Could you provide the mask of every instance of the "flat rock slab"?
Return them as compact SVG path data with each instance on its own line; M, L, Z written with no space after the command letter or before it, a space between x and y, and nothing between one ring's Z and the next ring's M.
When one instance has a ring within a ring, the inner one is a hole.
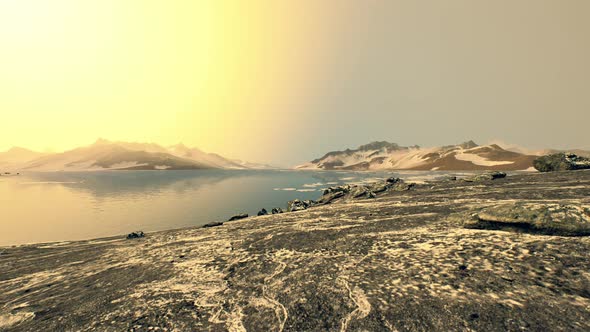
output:
M296 212L254 217L213 227L158 232L130 241L123 237L79 242L29 245L0 249L0 330L15 331L311 331L541 331L554 330L577 331L590 330L590 236L568 237L484 229L465 229L461 223L448 221L451 216L470 216L474 211L521 202L544 205L587 206L590 202L590 171L516 175L488 182L445 181L417 185L409 191L391 192L373 199L336 203Z
M493 229L552 235L575 236L585 236L590 235L590 205L574 204L561 204L549 203L545 204L534 202L517 202L519 203L502 204L484 208L480 211L472 215L472 218L465 218L464 225L469 228L488 229Z

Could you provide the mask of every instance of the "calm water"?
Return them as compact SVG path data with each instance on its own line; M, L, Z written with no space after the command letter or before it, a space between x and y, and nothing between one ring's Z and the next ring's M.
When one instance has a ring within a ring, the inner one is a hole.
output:
M336 184L367 181L394 175L409 179L422 179L444 173L416 172L397 173L391 172L367 173L363 172L234 171L208 170L192 171L127 171L32 173L18 176L0 176L0 246L28 243L79 240L123 234L136 230L153 231L203 225L208 222L225 220L234 214L242 212L255 214L262 208L285 207L287 201L297 198L304 199L317 199L325 187Z

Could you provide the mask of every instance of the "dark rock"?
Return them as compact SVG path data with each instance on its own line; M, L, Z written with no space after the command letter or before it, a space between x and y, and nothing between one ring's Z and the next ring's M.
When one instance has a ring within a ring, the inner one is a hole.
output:
M346 194L346 192L342 191L335 191L327 194L325 194L320 198L319 202L323 204L328 204L337 199L345 196Z
M492 172L488 172L467 177L463 179L463 181L468 182L476 182L489 181L502 178L505 178L507 174L504 172L498 171L494 171Z
M306 209L315 205L317 205L317 202L313 200L305 200L304 199L303 204Z
M248 218L248 214L244 213L236 215L235 215L231 217L228 221L232 221Z
M305 210L307 208L304 202L303 202L298 199L294 199L296 200L289 201L287 211L289 212L293 212Z
M334 193L340 192L345 194L349 192L350 192L351 186L349 185L340 185L342 186L337 186L331 187L324 189L323 194L324 195L328 195Z
M586 169L590 169L590 159L583 157L570 153L557 153L559 154L554 154L540 157L534 160L533 163L534 168L541 172L562 171L575 170Z
M387 181L385 182L394 184L396 183L403 182L403 180L399 178L391 177L385 180Z
M256 214L259 216L268 215L268 211L264 208L263 208Z
M202 228L207 228L221 226L225 223L222 222L210 222L212 223L208 223L202 226Z
M130 233L127 235L127 239L143 238L145 235L143 231L137 231L135 232Z
M283 208L273 208L271 212L273 213L271 214L280 214L285 212L281 209Z
M351 191L351 195L353 198L357 198L366 197L370 191L369 188L368 188L364 186L355 186Z
M390 188L391 186L391 184L385 181L386 182L379 182L375 183L371 186L371 190L372 192L377 194L378 193L384 192Z

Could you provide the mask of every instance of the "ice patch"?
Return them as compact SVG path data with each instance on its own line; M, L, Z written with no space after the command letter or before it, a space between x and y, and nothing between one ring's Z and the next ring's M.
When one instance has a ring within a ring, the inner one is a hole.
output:
M320 182L316 182L318 183L307 184L303 184L303 187L312 188L316 187L321 186L324 184Z

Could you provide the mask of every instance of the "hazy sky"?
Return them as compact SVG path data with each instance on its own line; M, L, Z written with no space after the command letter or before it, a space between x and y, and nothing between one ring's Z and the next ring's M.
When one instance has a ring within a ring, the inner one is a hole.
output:
M333 0L204 1L144 0L0 0L0 151L16 145L42 150L61 150L91 143L99 137L115 140L157 142L165 145L180 142L231 157L289 165L315 158L330 150L356 146L374 140L387 140L401 144L430 146L457 143L470 139L483 143L496 139L533 148L590 148L590 0L509 0L355 1Z

